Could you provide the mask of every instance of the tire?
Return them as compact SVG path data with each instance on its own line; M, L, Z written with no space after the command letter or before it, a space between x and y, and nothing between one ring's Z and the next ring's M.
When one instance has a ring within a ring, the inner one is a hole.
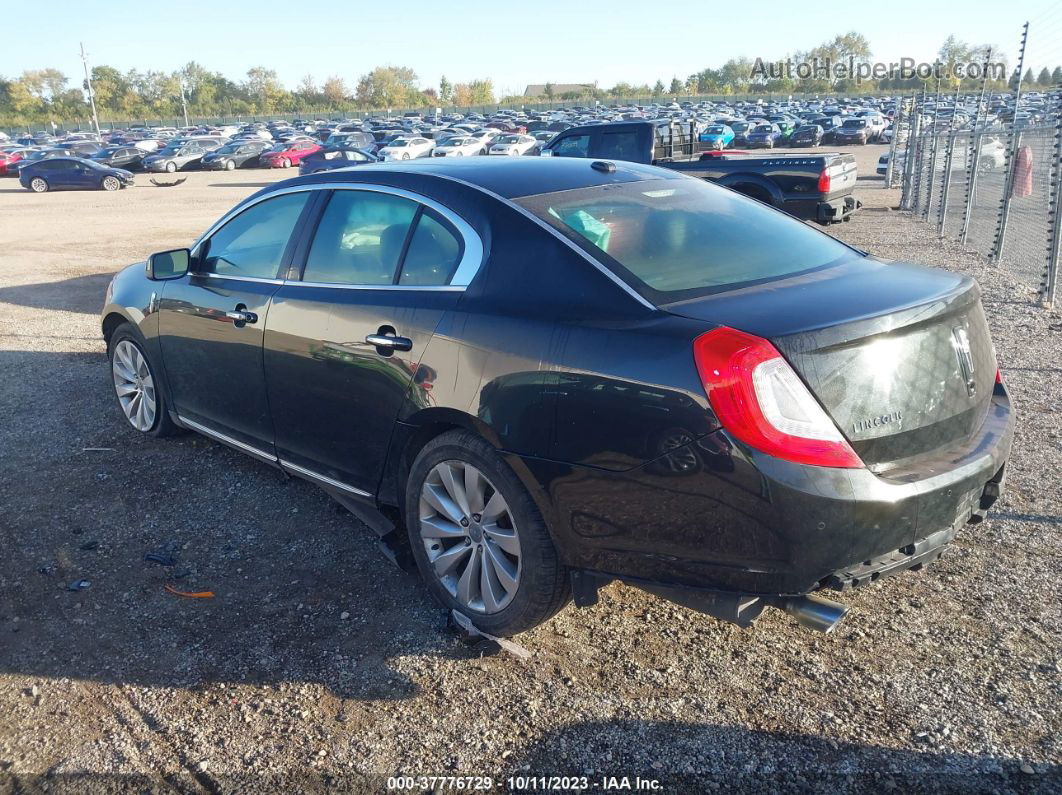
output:
M168 161L165 165L165 171L168 173L173 173L177 171L176 163L172 161Z
M504 637L526 631L548 620L566 604L570 596L569 570L561 563L542 516L517 476L485 440L462 429L442 434L425 445L412 464L406 485L405 506L406 526L414 558L429 591L445 608L465 613L479 629ZM458 507L457 499L446 502L434 497L435 504L448 505L451 514L461 515L464 527L440 512L423 494L448 496L440 474L448 471L455 476L462 495L478 493L485 507L465 497L467 511ZM442 565L449 565L449 573L438 575L435 562L445 554L451 554ZM482 488L466 490L467 466L473 468L472 481ZM486 514L493 504L497 512L492 522ZM464 574L472 585L462 593ZM488 567L484 585L484 560ZM514 584L510 589L502 579ZM505 508L498 510L497 499Z
M138 432L155 437L164 437L178 434L182 430L172 420L168 411L168 398L158 377L159 368L152 363L146 352L141 335L130 323L123 323L112 334L108 343L108 360L110 364L115 397L121 411L128 425ZM120 392L132 387L130 375L138 376L141 394L140 401L146 410L151 407L151 396L154 400L153 414L149 418L139 412L128 392L124 396ZM143 362L143 367L137 373L130 369L130 350L135 350Z
M282 162L282 168L286 169L291 167L292 163L289 159L285 158Z
M225 166L225 170L231 171L236 169L236 165L234 160L227 160Z
M102 180L101 187L104 191L113 192L118 190L122 187L120 182L115 176L107 176Z
M408 152L404 152L402 156L401 160L409 160L410 156Z
M30 180L29 188L32 192L39 193L49 192L48 191L50 187L47 181L41 177L35 177Z

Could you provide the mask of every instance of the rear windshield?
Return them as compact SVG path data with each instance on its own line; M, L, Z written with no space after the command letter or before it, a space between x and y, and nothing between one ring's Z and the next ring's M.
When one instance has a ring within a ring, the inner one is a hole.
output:
M854 250L803 223L751 199L696 179L667 179L623 183L524 197L515 201L570 238L653 303L664 304L819 269L856 256Z

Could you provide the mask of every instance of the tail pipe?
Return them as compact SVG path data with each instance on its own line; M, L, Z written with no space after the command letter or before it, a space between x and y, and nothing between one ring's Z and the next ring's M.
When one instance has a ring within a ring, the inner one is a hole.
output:
M849 608L844 605L814 594L809 594L803 596L786 598L779 606L787 613L794 617L801 626L823 633L829 633L835 628L847 612Z

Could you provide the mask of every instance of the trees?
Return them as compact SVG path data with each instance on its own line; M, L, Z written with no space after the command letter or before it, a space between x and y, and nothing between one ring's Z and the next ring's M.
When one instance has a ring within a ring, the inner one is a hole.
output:
M439 99L445 103L449 103L452 99L453 86L447 79L445 75L440 78L439 89Z
M683 92L684 84L676 77L674 77L671 82L667 93L674 96Z
M1051 78L1051 84L1058 85L1062 84L1062 66L1056 66L1052 73Z
M321 91L326 101L333 107L338 107L348 101L349 97L349 93L346 85L342 78L333 75L326 80Z
M662 81L658 79L654 85L652 91L652 96L657 97L663 94L665 90L665 87Z
M421 96L417 86L417 75L411 68L387 66L376 68L360 77L355 92L356 101L364 107L375 108L387 108L421 104Z

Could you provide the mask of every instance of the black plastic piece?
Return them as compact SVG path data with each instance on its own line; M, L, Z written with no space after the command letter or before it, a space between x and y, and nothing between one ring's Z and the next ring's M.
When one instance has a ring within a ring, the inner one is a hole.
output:
M591 168L602 173L615 173L617 169L615 164L611 162L598 160L591 163Z
M573 569L571 573L571 585L574 604L578 607L590 607L596 605L598 601L598 589L602 583L599 577L583 570Z

